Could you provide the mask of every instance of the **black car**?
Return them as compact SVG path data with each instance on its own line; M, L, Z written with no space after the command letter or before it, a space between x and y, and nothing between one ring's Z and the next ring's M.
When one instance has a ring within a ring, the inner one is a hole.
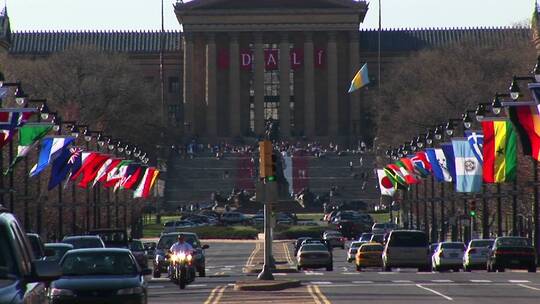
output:
M45 249L55 253L50 256L45 257L45 260L58 262L59 263L62 258L65 254L68 251L74 248L73 245L65 243L49 243L45 244Z
M45 256L45 248L43 243L39 235L37 234L31 233L27 233L28 240L29 240L34 254L34 258L37 259L43 259Z
M530 272L536 272L537 268L537 259L535 251L529 239L522 237L497 237L488 257L487 266L488 272L493 272L497 271L501 272L507 269L526 269Z
M98 229L90 230L88 234L91 235L95 235L99 236L105 245L106 248L122 248L126 249L129 248L129 239L127 231L125 229L107 228Z
M200 277L205 277L205 259L204 250L210 247L207 245L201 245L197 235L198 234L186 232L170 232L162 235L157 245L155 252L155 257L153 261L153 270L154 268L153 276L156 278L161 276L161 273L167 273L167 269L169 264L166 258L166 254L173 244L177 242L178 236L180 234L184 235L185 239L194 249L193 256L196 269Z
M63 274L59 279L52 282L49 293L49 299L51 304L75 303L79 304L90 303L147 303L147 283L143 276L151 274L151 270L147 269L141 270L130 251L126 249L110 248L94 248L90 249L78 249L69 251L62 259L60 263Z
M311 237L299 237L294 243L294 256L296 256L298 251L302 244L305 240L312 239Z
M99 236L95 235L82 235L80 236L68 236L63 238L62 243L65 243L73 245L74 249L91 248L105 248L105 244L104 243Z

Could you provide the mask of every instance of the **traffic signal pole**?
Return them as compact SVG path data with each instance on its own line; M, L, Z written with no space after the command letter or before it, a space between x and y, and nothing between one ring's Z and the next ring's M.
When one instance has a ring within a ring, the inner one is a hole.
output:
M264 264L261 272L258 276L258 280L274 280L272 272L272 240L271 231L272 227L271 214L271 202L277 202L277 188L275 176L275 159L273 156L273 147L271 142L267 140L259 142L259 177L263 187L259 187L260 191L256 196L264 202Z

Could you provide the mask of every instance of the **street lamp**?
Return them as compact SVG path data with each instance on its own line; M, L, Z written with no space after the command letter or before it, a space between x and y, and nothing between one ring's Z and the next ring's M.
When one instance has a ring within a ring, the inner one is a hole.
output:
M96 140L99 146L103 147L104 146L106 142L105 140L105 136L103 136L102 132L97 132L97 135Z
M28 95L24 92L20 83L19 83L15 92L15 100L18 105L23 105L25 104L28 97Z
M495 115L499 115L502 109L502 104L499 98L499 94L497 94L494 96L491 106L492 104L492 111Z
M442 126L438 126L435 128L434 135L435 140L441 140L443 135Z
M421 149L424 147L425 134L419 134L419 135L416 139L416 143L418 148Z
M123 144L119 141L117 143L117 150L119 153L123 153L124 149L124 148Z
M428 129L425 137L426 143L428 145L432 145L433 141L433 133L431 129Z
M485 105L481 104L478 104L476 111L476 118L478 122L482 121L485 115L486 110Z
M472 126L472 119L470 114L475 113L475 110L467 110L463 115L463 125L465 129L470 129Z
M92 133L86 125L84 132L83 133L84 139L86 142L90 142L92 139Z
M70 129L70 133L73 137L77 138L79 135L80 134L78 126L77 127L76 123L73 123Z
M529 76L513 76L511 84L509 88L509 90L510 96L513 101L517 101L521 95L520 86L519 88L518 81L527 80L532 82L536 82L537 76L536 72L536 68L534 69L535 77Z

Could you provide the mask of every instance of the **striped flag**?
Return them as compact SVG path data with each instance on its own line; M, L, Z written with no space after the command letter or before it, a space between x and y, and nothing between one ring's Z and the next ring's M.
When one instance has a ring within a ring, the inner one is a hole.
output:
M500 121L486 121L482 122L482 126L484 135L483 166L483 172L484 182L489 183L499 183L512 181L516 179L517 163L517 136L512 125L509 121L504 120Z
M483 150L484 136L482 132L481 131L477 131L465 130L465 135L471 147L473 153L480 163L484 162L483 161Z

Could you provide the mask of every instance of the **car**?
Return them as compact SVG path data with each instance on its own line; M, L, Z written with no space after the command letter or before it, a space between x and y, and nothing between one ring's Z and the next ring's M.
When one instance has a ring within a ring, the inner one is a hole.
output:
M153 276L156 278L160 277L162 273L167 273L167 269L169 265L166 255L173 244L176 243L180 234L184 235L185 241L192 245L194 249L193 255L194 259L194 264L200 277L205 277L205 259L204 250L210 248L206 244L201 246L198 236L194 233L186 232L173 232L171 233L163 234L160 238L156 247L155 253L155 257L153 260Z
M174 221L169 221L164 223L162 234L169 233L177 231L177 229L187 228L191 228L195 226L191 221L183 220L178 220Z
M239 212L227 212L223 213L220 219L220 221L224 224L241 224L246 223L247 219L245 215Z
M465 252L463 259L463 267L464 271L468 272L474 269L487 269L486 267L490 249L493 245L495 240L493 239L475 239L470 241Z
M47 294L47 284L61 276L61 269L57 263L53 261L41 260L35 259L29 240L14 215L0 205L0 303L20 304L27 303L36 303L43 304L48 303Z
M147 257L150 259L156 258L155 257L155 252L157 244L156 242L150 241L146 241L142 243L145 249Z
M383 264L382 259L382 255L384 248L383 244L375 243L363 243L358 249L355 256L355 260L356 270L359 271L366 267L381 267Z
M428 239L426 234L424 231L414 230L393 230L390 233L382 255L383 261L382 271L391 271L393 267L408 268L418 268L418 271L429 271L431 262L430 261Z
M358 240L359 241L364 242L368 242L370 241L373 234L374 233L362 233Z
M366 242L355 241L353 242L351 242L347 255L347 261L350 263L354 260L358 249L361 245L365 243Z
M76 249L68 251L60 262L63 273L61 277L51 283L49 294L50 304L81 303L147 303L147 282L143 276L151 274L151 269L141 269L129 249L113 248L91 248L89 249Z
M385 241L385 234L373 234L370 240L368 241L374 243L378 243L383 244Z
M296 256L297 253L299 249L305 240L312 239L311 237L300 237L293 243L294 247L294 255Z
M82 235L78 236L67 236L63 238L62 243L72 244L71 245L75 248L73 249L90 248L105 248L105 244L104 243L100 237L96 235Z
M392 231L393 230L398 228L398 225L397 225L393 223L390 222L386 223L377 223L373 224L372 229L372 233L375 234L383 234L383 235Z
M35 260L36 259L41 259L45 258L45 248L40 236L37 234L31 233L27 233L28 241L29 239L34 255Z
M137 262L142 269L148 268L148 261L145 249L141 240L135 239L136 240L132 240L129 244L129 249L135 258Z
M320 268L325 267L327 271L333 271L333 261L332 256L325 245L321 243L313 243L311 244L305 244L301 246L296 256L297 258L297 269L300 270L307 268Z
M442 271L446 270L451 269L455 272L459 272L463 265L463 258L465 250L465 244L462 242L440 242L437 248L432 256L432 271Z
M339 247L343 249L345 248L345 242L346 240L341 233L342 232L336 231L328 231L323 234L323 240L324 240L328 241L331 246L334 247Z
M537 272L537 257L534 248L531 243L530 239L523 237L499 237L495 239L493 247L491 249L487 262L487 271L492 272L497 271L502 272L506 269L525 269L529 272Z
M254 225L259 226L264 225L264 215L262 214L255 214L250 220L253 226Z
M105 245L106 248L120 248L129 249L129 239L128 234L126 229L108 228L101 228L99 229L94 229L89 231L88 235L95 235L99 236Z
M44 246L46 250L50 250L54 252L54 254L50 256L45 257L45 260L53 261L59 263L61 259L67 251L74 249L73 245L65 243L46 243Z

